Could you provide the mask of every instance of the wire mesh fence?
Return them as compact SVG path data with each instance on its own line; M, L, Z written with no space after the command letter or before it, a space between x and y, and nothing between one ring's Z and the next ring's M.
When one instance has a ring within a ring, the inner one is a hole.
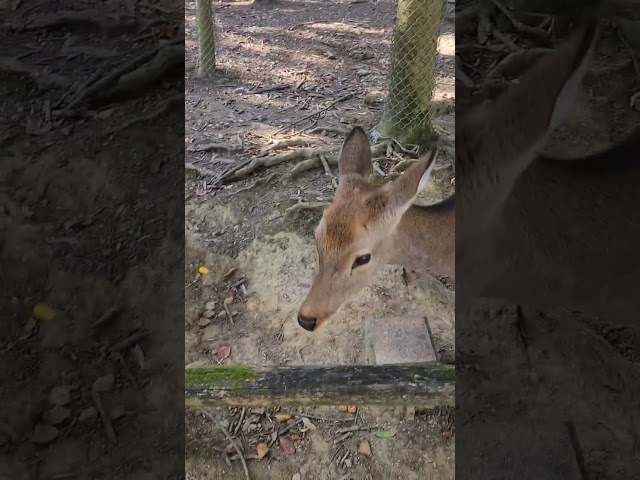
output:
M439 35L444 13L444 0L398 0L388 79L388 89L382 117L377 130L385 137L391 137L405 143L417 143L430 137L431 127L432 99L436 84L437 51Z
M216 39L215 20L212 5L212 0L196 0L196 12L198 39L198 75L205 76L212 74L216 66Z

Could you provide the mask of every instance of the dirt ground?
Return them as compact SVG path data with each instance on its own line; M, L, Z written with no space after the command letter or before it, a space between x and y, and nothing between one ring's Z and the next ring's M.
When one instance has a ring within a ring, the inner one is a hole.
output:
M172 340L182 337L182 282L173 281L181 276L183 243L182 230L182 60L176 68L161 71L163 79L125 93L112 90L121 75L113 75L91 94L79 88L116 71L123 63L158 46L161 41L181 41L182 11L165 2L135 2L135 19L105 4L98 6L61 0L56 2L1 2L3 51L0 61L0 216L0 276L3 320L0 324L0 403L0 477L15 479L66 479L183 478L182 343ZM96 329L90 325L116 305L122 310ZM86 93L74 106L71 102L81 90ZM32 20L46 22L33 30Z
M412 278L406 286L400 268L390 267L320 331L309 334L296 323L296 313L312 281L316 259L313 231L321 213L319 209L289 214L285 210L300 201L322 201L333 195L332 179L319 167L292 177L290 171L297 161L262 169L221 189L212 187L212 181L231 166L251 158L274 139L303 136L319 146L339 146L351 125L372 129L380 118L388 68L396 2L280 1L274 5L254 6L247 2L214 3L217 26L219 74L207 80L192 74L197 61L197 40L195 28L195 2L186 2L187 70L185 121L186 161L194 167L187 171L185 207L186 235L186 270L185 363L189 366L216 365L332 365L365 363L363 319L390 313L416 313L428 316L436 348L443 361L454 360L454 296L451 282ZM442 432L417 419L401 428L407 428L406 434L377 445L371 461L356 460L347 478L453 478L453 447L442 444ZM306 472L304 478L340 478L344 472L326 457L332 434L325 428L306 436L296 454L287 458L276 452L271 463L251 461L249 467L254 478L291 478L298 471ZM440 134L454 138L454 17L450 5L441 32L437 62L437 85L434 97L434 122ZM228 478L224 472L242 477L242 468L236 461L230 469L213 447L226 447L218 431L211 434L199 415L187 416L189 427L188 471L191 478ZM443 152L438 156L439 170L421 202L432 203L452 194L452 160ZM387 409L366 409L369 422L380 422L391 415ZM222 303L229 297L235 325L231 325ZM340 128L340 132L310 133L314 127ZM303 118L325 107L330 108L305 122ZM347 93L355 93L349 100L330 105ZM411 448L396 449L413 437ZM292 130L277 131L299 120ZM200 266L209 269L205 275L199 273ZM207 152L196 151L214 144ZM204 176L193 169L207 170Z
M573 424L588 478L600 479L637 478L640 470L640 419L637 406L640 395L640 333L616 325L616 319L600 319L565 311L541 311L533 306L523 307L520 317L515 306L499 302L481 302L468 311L456 310L457 326L464 322L456 338L458 441L465 439L463 425L489 424L494 421L505 421L515 425L519 423L569 422ZM605 19L593 64L586 79L586 93L569 121L556 132L547 150L570 157L607 146L621 138L640 123L640 108L629 101L639 86L630 51ZM522 46L540 45L516 30L500 13L492 18L492 24L499 32L490 36L484 47L478 47L477 16L467 15L463 26L462 15L458 12L456 25L457 45L467 45L458 51L465 71L478 88L467 89L460 86L456 89L458 105L470 105L497 93L513 75L498 76L489 88L485 83L486 73L511 51L510 40ZM619 11L621 17L637 23L640 19L637 10Z
M238 480L246 478L236 452L217 425L222 421L229 432L234 431L239 422L237 441L244 449L243 454L252 479L265 480L276 478L285 480L294 479L323 480L336 479L362 479L443 480L454 479L454 441L452 436L453 412L450 408L427 412L419 412L413 420L403 420L400 412L387 408L361 407L356 414L338 412L335 407L305 409L283 408L277 411L261 409L248 409L242 417L242 411L188 409L187 415L186 460L187 480L221 479ZM270 449L262 459L257 458L261 442ZM301 423L300 415L308 415L311 425ZM370 451L363 450L362 442L369 446Z

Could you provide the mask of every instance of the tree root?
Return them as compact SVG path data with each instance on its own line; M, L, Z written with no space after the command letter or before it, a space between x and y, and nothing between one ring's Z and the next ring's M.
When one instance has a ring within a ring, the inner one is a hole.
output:
M258 157L265 156L269 151L281 149L293 146L299 146L308 147L313 144L318 142L314 139L299 137L277 140L272 143L260 149Z
M332 202L299 202L288 208L285 211L285 216L291 215L292 213L304 210L310 210L328 207Z
M55 14L38 16L24 25L21 30L25 31L57 28L71 26L82 26L99 30L103 32L122 33L134 31L138 29L138 22L132 19L124 20L120 17L103 15L96 12L80 11L62 11Z
M66 89L72 84L71 80L59 75L44 72L29 64L20 61L14 58L0 57L0 71L21 74L26 74L32 77L32 78L40 88L47 88Z

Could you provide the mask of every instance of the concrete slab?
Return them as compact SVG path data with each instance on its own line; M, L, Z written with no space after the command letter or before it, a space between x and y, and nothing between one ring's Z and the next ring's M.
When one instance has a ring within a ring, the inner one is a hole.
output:
M368 364L375 365L432 362L437 360L426 321L423 317L384 317L369 319L365 322L365 341Z

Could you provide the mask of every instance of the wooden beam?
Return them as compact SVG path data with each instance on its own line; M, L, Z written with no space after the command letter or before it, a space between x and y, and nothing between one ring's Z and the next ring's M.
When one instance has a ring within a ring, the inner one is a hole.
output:
M403 405L424 408L455 404L455 366L432 363L417 365L413 364L364 366L311 367L307 366L275 367L249 367L239 366L185 369L185 405L212 407L231 406L265 407L270 406L285 406L356 405Z

